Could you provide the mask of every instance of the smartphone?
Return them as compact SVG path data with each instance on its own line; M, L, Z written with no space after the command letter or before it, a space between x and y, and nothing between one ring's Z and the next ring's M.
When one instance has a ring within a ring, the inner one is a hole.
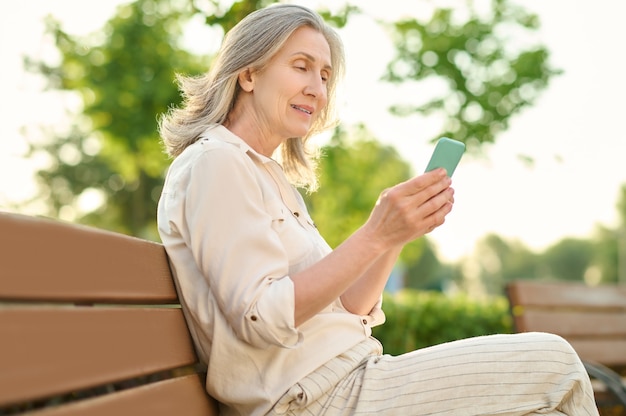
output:
M441 137L437 142L433 153L425 171L426 172L433 170L440 167L445 168L448 176L451 177L455 170L465 150L465 143L445 137Z

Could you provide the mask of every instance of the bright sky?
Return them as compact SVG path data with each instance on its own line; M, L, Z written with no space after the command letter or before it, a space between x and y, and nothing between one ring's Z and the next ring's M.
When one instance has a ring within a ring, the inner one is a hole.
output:
M598 224L617 226L616 204L620 186L626 183L626 134L622 124L626 115L626 78L624 74L623 42L626 38L623 18L626 14L626 3L620 0L551 0L539 2L524 2L524 7L538 14L541 20L540 40L551 50L553 65L564 70L564 74L555 78L533 107L514 118L508 131L502 134L495 145L487 149L485 159L465 157L455 173L456 204L445 225L431 234L444 258L453 259L470 254L476 240L490 232L520 240L535 249L541 249L566 236L589 236ZM0 146L0 209L12 210L10 203L28 198L34 191L32 171L39 161L24 159L25 141L20 131L21 126L56 123L63 118L62 104L54 97L41 91L42 83L22 70L21 55L46 56L49 52L49 41L43 39L42 17L49 13L62 20L64 29L73 33L88 33L99 28L122 0L91 2L76 0L23 0L4 7L0 17L0 55L2 59L0 86L4 98L0 102ZM388 115L387 106L407 99L407 92L377 82L392 54L385 34L367 16L352 19L350 27L342 32L348 56L348 73L343 114L348 122L364 121L381 141L395 146L419 173L425 166L433 147L425 141L432 135L431 123L417 118L399 119ZM393 19L404 10L422 3L399 0L363 0L356 2L373 16ZM529 167L519 160L519 154L535 158L534 167ZM314 2L302 0L297 3L314 6Z

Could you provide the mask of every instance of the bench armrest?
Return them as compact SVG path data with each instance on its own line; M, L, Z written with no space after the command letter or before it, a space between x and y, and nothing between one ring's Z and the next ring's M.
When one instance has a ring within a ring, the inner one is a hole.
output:
M622 381L621 376L611 369L599 363L587 361L582 361L587 371L590 376L599 380L604 383L608 390L615 395L622 405L626 406L626 386Z

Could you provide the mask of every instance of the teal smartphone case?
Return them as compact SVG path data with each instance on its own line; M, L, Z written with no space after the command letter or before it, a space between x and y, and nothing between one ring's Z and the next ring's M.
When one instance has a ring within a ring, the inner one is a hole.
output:
M465 144L459 141L444 137L439 139L436 145L433 153L425 171L426 172L433 170L440 167L445 168L448 176L451 177L455 170L465 150Z

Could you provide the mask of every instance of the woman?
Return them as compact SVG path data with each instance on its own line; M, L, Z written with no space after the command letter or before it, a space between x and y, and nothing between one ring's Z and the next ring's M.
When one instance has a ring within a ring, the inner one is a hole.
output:
M169 256L188 323L200 357L208 364L207 391L221 403L224 415L305 414L511 414L544 413L582 415L596 414L588 378L578 358L566 341L552 335L538 334L484 337L439 346L395 357L383 355L380 343L371 336L371 327L384 322L380 299L387 278L403 246L442 225L454 202L450 179L442 169L416 177L382 192L366 223L332 251L318 233L294 184L315 187L314 162L305 145L310 136L334 125L333 98L344 64L342 45L336 33L314 12L296 5L276 5L251 13L228 33L210 72L199 78L180 78L185 103L162 118L159 130L168 152L175 158L169 170L158 210L159 231Z

